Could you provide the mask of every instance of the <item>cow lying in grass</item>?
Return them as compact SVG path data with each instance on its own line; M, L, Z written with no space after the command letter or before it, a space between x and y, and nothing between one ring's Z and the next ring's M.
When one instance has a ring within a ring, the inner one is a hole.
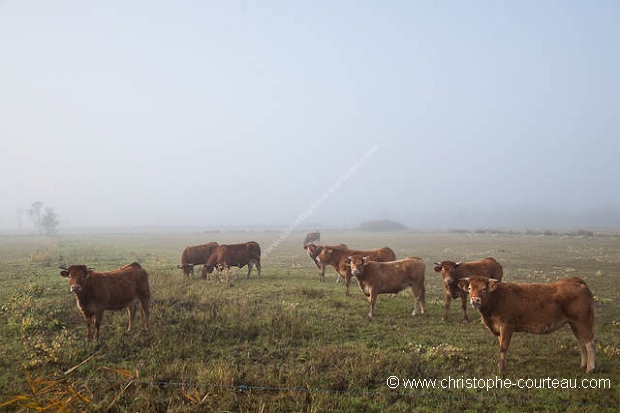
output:
M500 350L500 360L497 367L501 373L506 367L506 356L513 332L525 332L537 334L548 334L568 323L578 342L581 355L581 366L589 373L595 369L595 352L593 295L584 281L578 278L571 278L552 283L523 284L519 283L506 283L480 276L473 276L459 281L459 288L469 293L471 305L478 310L482 317L482 321L499 340Z

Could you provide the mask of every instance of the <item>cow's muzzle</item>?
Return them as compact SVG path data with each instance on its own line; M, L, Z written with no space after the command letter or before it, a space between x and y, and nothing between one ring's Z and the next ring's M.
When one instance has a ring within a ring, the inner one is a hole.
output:
M351 270L351 274L354 276L356 276L360 274L360 270L356 268L355 268Z
M74 285L70 286L70 291L75 294L77 294L81 292L81 286L79 285Z
M473 308L479 309L482 305L482 299L479 297L471 297L470 299L470 303Z

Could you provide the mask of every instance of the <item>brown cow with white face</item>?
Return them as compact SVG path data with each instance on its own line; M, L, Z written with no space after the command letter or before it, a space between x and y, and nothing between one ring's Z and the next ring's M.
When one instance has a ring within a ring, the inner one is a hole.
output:
M248 267L247 278L249 278L252 268L256 266L259 279L261 276L261 265L260 261L261 255L261 249L259 243L252 241L242 243L225 245L227 244L218 245L212 252L202 270L202 278L205 279L216 267L224 270L228 273L230 267L237 267L241 268L247 265Z
M465 292L469 293L471 305L478 310L482 317L482 321L499 340L500 350L500 360L497 367L501 373L506 367L506 357L512 334L516 332L525 332L537 334L548 334L568 323L578 342L581 355L581 368L585 368L589 374L595 367L594 315L593 296L586 283L581 278L571 278L552 283L537 283L533 284L515 283L506 283L480 276L472 276L459 282L459 287Z
M468 262L464 262L442 261L441 263L435 262L434 272L442 273L445 297L443 320L448 319L448 313L452 299L461 298L461 306L463 313L463 322L467 324L468 320L466 305L467 294L458 287L459 281L464 278L475 275L480 275L499 280L503 278L503 267L493 258L486 258L481 260Z
M347 261L348 257L355 255L367 257L368 260L384 262L396 260L396 256L393 250L388 247L384 247L376 250L352 250L345 247L332 247L324 247L316 257L316 259L322 266L331 265L335 268L339 275L345 279L345 294L349 296L349 287L351 276L350 266ZM320 281L324 283L324 272L320 276Z
M92 339L92 328L93 322L95 327L94 336L95 340L99 340L99 332L103 314L105 310L119 310L127 308L129 316L128 332L132 330L138 301L140 302L144 319L145 330L149 325L149 311L150 291L147 272L138 263L134 263L106 272L95 272L90 268L84 265L73 265L67 268L61 267L61 276L68 278L70 290L75 296L78 307L82 313L87 326L87 341Z
M414 307L412 315L417 315L418 307L423 315L425 311L425 264L419 257L410 257L396 261L382 262L370 261L365 257L358 255L349 256L347 261L352 275L356 277L360 288L368 298L370 305L368 317L372 318L374 314L374 307L378 294L395 294L407 287L411 287L413 291L414 301Z
M186 247L183 252L181 257L180 264L176 267L183 270L186 276L194 276L194 266L196 265L205 264L209 258L213 250L218 246L218 242L210 242L210 243L199 245Z

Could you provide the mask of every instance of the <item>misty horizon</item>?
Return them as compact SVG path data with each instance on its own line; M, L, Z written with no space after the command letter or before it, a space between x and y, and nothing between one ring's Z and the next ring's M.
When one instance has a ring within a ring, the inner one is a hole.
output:
M7 59L0 69L0 134L5 145L0 154L0 232L19 233L19 209L23 233L32 227L25 213L36 200L56 211L61 235L76 228L229 228L267 226L274 228L354 228L367 220L390 219L411 228L619 229L620 158L619 73L620 5L616 2L558 5L527 1L512 5L484 2L445 5L435 2L334 2L248 4L244 2L157 2L151 7L116 0L96 5L70 0L0 3L0 50Z

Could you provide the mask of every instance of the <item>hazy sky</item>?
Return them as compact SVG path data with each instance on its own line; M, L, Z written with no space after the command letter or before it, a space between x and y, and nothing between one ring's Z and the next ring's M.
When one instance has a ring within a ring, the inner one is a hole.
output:
M514 226L529 218L576 217L593 212L618 218L620 211L620 7L619 1L255 1L32 1L0 0L0 192L0 228L17 228L16 211L40 200L60 215L60 229L83 226L195 226L209 228L237 225L291 225L306 211L302 226L353 226L365 220L387 217L411 226L451 227L470 220L474 226Z

